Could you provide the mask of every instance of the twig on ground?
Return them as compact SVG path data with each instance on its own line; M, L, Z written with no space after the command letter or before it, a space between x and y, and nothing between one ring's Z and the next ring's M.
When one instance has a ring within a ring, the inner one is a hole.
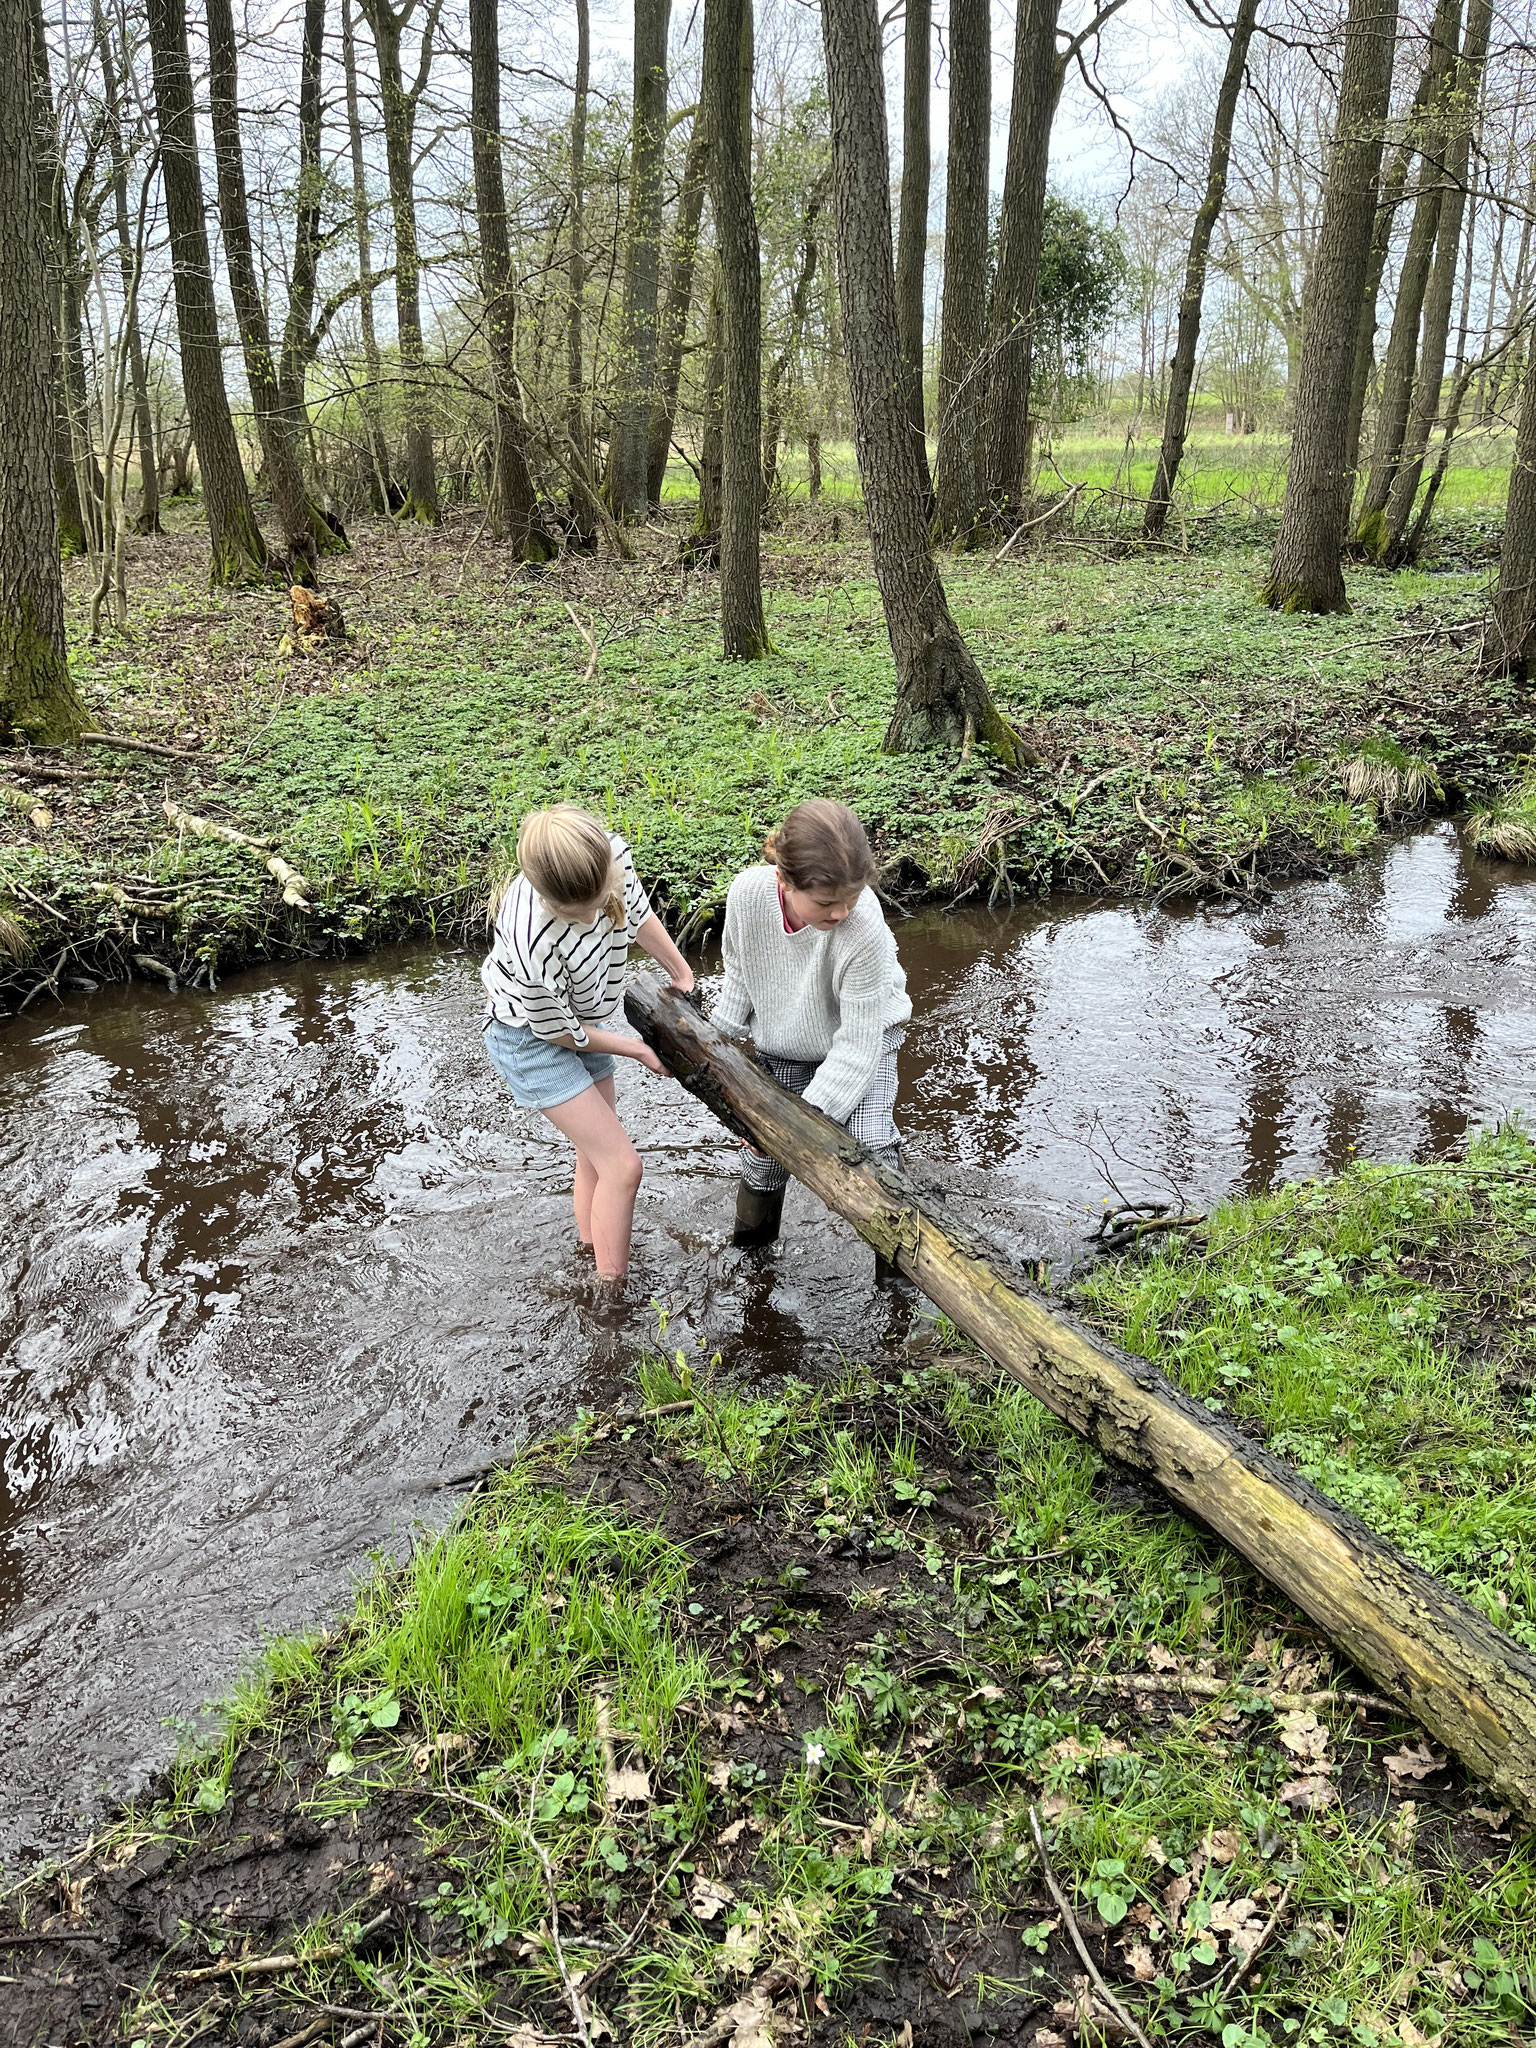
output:
M276 2044L276 2048L301 2048L329 2027L329 2017L323 2015Z
M1207 1220L1206 1212L1193 1212L1187 1214L1151 1217L1120 1226L1100 1239L1100 1249L1107 1253L1117 1252L1153 1233L1197 1227Z
M1086 1945L1070 1904L1056 1877L1050 1861L1038 1810L1032 1804L1028 1810L1028 1820L1045 1884L1062 1916L1063 1922L1095 1989L1117 2021L1141 2048L1152 2048L1148 2037L1109 1988Z
M25 1944L86 1942L100 1944L105 1940L103 1936L88 1930L69 1931L60 1930L56 1931L28 1931L0 1932L0 1947L12 1947Z
M306 878L270 849L269 843L230 827L199 817L167 798L163 805L165 817L180 830L254 852L280 886L283 902L294 908L308 911L312 908L306 893L311 886Z
M558 1897L553 1868L546 1851L530 1827L486 1802L443 1786L423 1788L424 1796L459 1804L481 1813L509 1831L520 1835L532 1849L542 1869L549 1901L551 1938L557 1964L579 2039L585 2048L590 2048L590 2038L585 2011L580 1994L572 1980L565 1958L559 1925Z
M361 1941L384 1926L392 1916L393 1908L386 1908L371 1920L360 1927L352 1942L329 1942L306 1954L288 1953L251 1958L232 1958L218 1964L175 1973L175 1981L188 1984L208 1981L236 1974L269 1976L282 1974L321 1961L333 1960L348 1953Z
M1235 1989L1256 1963L1279 1923L1292 1894L1293 1881L1286 1883L1271 1915L1253 1948L1244 1955L1234 1956L1213 1988L1219 1995Z
M80 743L98 745L109 749L141 752L177 761L199 761L208 758L200 752L177 749L159 743L126 736L89 731L79 735Z
M1229 1693L1239 1693L1278 1712L1311 1711L1341 1705L1400 1718L1407 1716L1406 1708L1378 1695L1348 1690L1317 1690L1303 1693L1272 1691L1244 1685L1241 1680L1196 1674L1160 1673L1089 1673L1073 1667L1063 1658L1044 1657L1030 1660L1030 1668L1043 1676L1069 1675L1084 1688L1111 1690L1137 1695L1211 1700Z
M1062 498L1031 519L1020 524L991 558L988 567L995 567L1001 562L1022 535L1036 526L1041 525L1066 508L1086 487L1081 481L1072 485Z
M598 642L592 632L583 625L573 605L567 602L564 607L578 633L589 651L589 660L583 679L583 685L590 684L597 669L599 656Z

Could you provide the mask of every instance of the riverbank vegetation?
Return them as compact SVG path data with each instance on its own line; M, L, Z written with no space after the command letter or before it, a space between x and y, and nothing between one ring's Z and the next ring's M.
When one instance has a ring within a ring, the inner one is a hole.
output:
M980 748L969 758L884 753L892 659L856 504L787 519L764 553L771 657L728 664L710 642L715 579L678 561L675 532L646 531L634 562L573 558L550 570L524 566L471 521L430 531L374 521L324 576L350 638L303 647L286 597L267 591L206 592L194 534L134 542L133 604L122 636L72 653L92 725L151 747L12 752L0 760L0 902L14 996L123 973L206 981L255 956L355 947L410 932L474 934L524 808L562 795L597 804L631 837L642 873L681 924L696 932L718 912L728 881L786 807L813 792L845 798L871 826L894 894L1003 897L1061 887L1144 895L1238 892L1352 857L1416 807L1481 800L1533 736L1520 686L1473 673L1486 578L1476 527L1434 572L1352 571L1349 617L1276 618L1252 601L1262 565L1248 514L1192 531L1189 552L1142 550L1106 515L1001 560L969 555L949 572L955 613L1038 764L1009 772ZM305 909L293 906L254 850L195 835L166 814L165 803L267 842L306 880ZM1357 771L1385 747L1424 767L1401 792Z
M675 1351L662 1323L623 1414L594 1417L483 1476L458 1520L372 1572L349 1619L317 1638L274 1644L213 1742L77 1856L10 1894L1 1938L22 2038L186 2042L205 2030L238 2041L704 2043L1059 2043L1124 2038L1116 2003L1150 2039L1249 2048L1516 2044L1536 2017L1536 1855L1529 1830L1461 1776L1241 1562L1072 1435L938 1323L917 1319L905 1350L852 1363L827 1385L740 1389L725 1362ZM1536 1145L1511 1128L1436 1166L1370 1166L1223 1208L1199 1237L1089 1274L1076 1305L1280 1451L1527 1643L1536 1637L1536 1331L1529 1314L1536 1235Z

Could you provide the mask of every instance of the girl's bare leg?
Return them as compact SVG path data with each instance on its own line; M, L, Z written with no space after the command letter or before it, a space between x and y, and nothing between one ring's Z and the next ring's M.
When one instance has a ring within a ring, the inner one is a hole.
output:
M578 1154L577 1205L578 1229L581 1221L580 1194L583 1167L593 1179L587 1213L598 1275L605 1279L622 1280L628 1267L634 1205L643 1173L640 1158L614 1111L611 1086L598 1083L565 1102L542 1112L574 1145Z
M590 1248L593 1242L591 1215L593 1197L596 1191L598 1178L596 1167L578 1149L573 1188L573 1204L580 1242ZM596 1081L593 1085L611 1108L615 1106L615 1088L612 1076Z

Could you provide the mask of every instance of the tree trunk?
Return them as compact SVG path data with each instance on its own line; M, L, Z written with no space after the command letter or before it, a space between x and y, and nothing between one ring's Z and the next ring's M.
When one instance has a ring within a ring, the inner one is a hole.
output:
M208 32L210 112L226 263L252 405L273 500L290 559L293 581L312 586L314 579L304 553L304 543L312 539L310 506L279 387L266 310L256 274L238 110L237 54L231 0L206 0L205 12Z
M1368 553L1379 557L1387 541L1384 514L1402 452L1412 399L1421 321L1445 192L1446 153L1460 21L1460 0L1440 0L1432 26L1432 46L1425 76L1433 75L1423 117L1419 185L1398 280L1387 349L1383 358L1371 463L1355 535Z
M1494 594L1491 619L1485 639L1482 665L1485 673L1508 673L1527 678L1536 659L1536 351L1529 351L1521 392L1515 449L1508 492L1497 587Z
M588 0L576 0L577 52L571 135L571 212L567 322L567 430L580 467L590 477L592 462L592 437L585 401L584 337L585 249L585 155L590 73L590 25ZM593 513L584 491L572 488L570 503L572 535L578 547L589 550L596 547L596 527Z
M49 304L49 261L41 184L40 114L32 66L13 57L26 48L32 32L27 0L0 0L0 49L13 54L0 64L0 392L5 396L0 408L0 739L17 733L44 744L59 744L84 730L89 722L71 684L65 657L64 609L53 457L54 353Z
M206 227L183 0L148 0L147 14L166 208L169 225L182 384L199 465L212 550L211 581L216 585L267 581L268 551L252 510L223 376L221 345Z
M360 320L368 385L361 402L374 482L375 509L382 513L391 509L391 463L382 418L382 367L376 333L370 219L359 102L355 38L350 0L342 0L343 58L355 235L358 247Z
M1457 70L1446 157L1444 194L1439 213L1434 260L1424 301L1422 339L1412 405L1385 513L1383 559L1392 567L1400 566L1404 538L1414 507L1429 441L1440 409L1448 342L1460 256L1473 127L1491 26L1491 0L1470 0L1462 59Z
M985 459L988 496L1003 518L1019 518L1029 495L1032 440L1030 393L1032 374L1032 318L1041 256L1051 128L1064 80L1055 40L1061 0L1021 0L1016 16L1014 74L996 270L988 330L988 372L985 423Z
M982 444L981 358L986 329L986 308L991 100L990 0L951 0L949 122L937 444L934 478L935 526L942 537L973 540L985 497L986 478Z
M1110 1460L1152 1478L1177 1508L1225 1541L1302 1610L1363 1673L1520 1814L1536 1818L1536 1656L1229 1421L1174 1384L1154 1366L1078 1323L950 1214L941 1191L874 1158L828 1118L779 1086L741 1045L726 1037L648 974L634 978L626 994L627 1017L676 1077L733 1131L780 1162L913 1281L948 1318L1053 1414Z
M619 351L620 394L610 442L607 488L610 509L621 522L644 522L647 510L649 431L656 393L657 339L663 177L667 124L669 0L634 0L634 77L630 175L625 240L625 268Z
M904 38L903 151L896 270L899 335L906 385L906 401L926 508L931 513L933 494L927 454L924 382L925 348L925 280L930 198L931 154L930 122L931 100L932 0L907 0Z
M1376 205L1397 24L1397 0L1349 0L1340 99L1318 242L1308 292L1287 491L1263 600L1273 609L1326 612L1348 610L1341 560L1353 487L1353 456L1348 444L1350 396Z
M41 0L32 0L28 12L28 34L37 114L36 135L39 168L37 188L50 288L50 329L54 354L53 451L59 544L65 558L87 553L90 542L87 523L90 508L82 496L76 457L78 442L90 446L84 431L84 357L78 297L78 251L69 212L58 142L46 32Z
M1211 238L1224 201L1233 125L1258 9L1258 0L1239 0L1214 119L1206 188L1192 228L1181 299L1158 466L1143 520L1143 535L1151 541L1162 538L1185 445L1190 397L1193 388Z
M299 150L292 271L279 365L278 381L288 440L296 448L308 438L307 377L321 241L321 214L325 175L321 159L322 137L321 74L327 0L304 0L298 111Z
M723 466L723 380L722 299L718 255L712 265L703 347L705 362L705 389L701 423L699 475L699 503L693 535L695 543L705 543L705 551L718 549L720 530Z
M898 328L891 231L889 166L880 35L875 0L822 0L831 122L838 261L844 347L871 550L896 667L896 704L884 745L891 751L908 751L932 744L958 745L963 753L979 737L1010 766L1018 766L1027 752L995 707L979 668L955 625L929 545L923 492L913 448Z
M402 82L401 40L418 0L405 0L397 13L387 0L360 0L378 56L386 153L386 164L394 226L397 327L406 433L407 492L399 516L435 525L440 517L429 396L424 377L424 351L420 304L420 263L414 183L414 133L416 109L430 72L440 0L431 0L423 28L418 72L409 91Z
M539 517L528 457L528 432L516 375L516 289L510 252L502 152L498 0L469 0L472 148L481 258L482 284L491 365L496 394L496 435L489 507L492 531L505 536L524 560L543 561L553 552Z
M757 660L769 649L763 610L760 561L761 471L761 295L759 239L751 192L751 97L753 66L752 0L705 0L701 114L709 133L708 179L715 224L721 279L722 467L719 534L723 649L727 659Z
M139 313L140 266L136 261L128 198L127 157L122 125L122 103L109 23L98 7L95 18L98 61L102 72L116 229L134 419L140 471L140 508L133 526L142 535L160 534L158 456Z
M765 382L763 433L763 491L765 502L775 489L785 381L798 357L819 257L818 221L830 184L830 170L814 184L806 200L801 226L801 261L789 304L789 325L784 345L770 364Z
M1396 214L1406 187L1407 175L1417 151L1423 159L1429 155L1431 137L1425 133L1426 119L1441 98L1447 73L1455 58L1461 0L1439 0L1431 25L1429 50L1407 118L1406 132L1383 179L1375 215L1352 382L1349 445L1357 467L1364 410L1374 358L1378 302ZM1402 298L1402 276L1399 272L1397 302Z
M657 402L650 421L647 461L647 502L659 508L673 437L687 325L692 306L695 263L706 182L708 154L708 128L700 112L696 112L686 154L669 266L666 300L659 327L657 387Z

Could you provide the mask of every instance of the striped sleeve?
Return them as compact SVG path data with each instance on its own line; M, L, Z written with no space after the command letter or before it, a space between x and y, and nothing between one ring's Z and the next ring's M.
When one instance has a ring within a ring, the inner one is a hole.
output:
M611 836L615 857L623 877L626 934L632 942L644 923L653 913L649 899L636 873L630 848L618 834Z
M518 900L509 904L504 928L497 931L504 944L503 973L511 984L528 1026L538 1038L548 1041L570 1038L578 1049L588 1046L587 1033L568 1002L566 965L555 941L567 927L552 916L532 889L518 892Z

